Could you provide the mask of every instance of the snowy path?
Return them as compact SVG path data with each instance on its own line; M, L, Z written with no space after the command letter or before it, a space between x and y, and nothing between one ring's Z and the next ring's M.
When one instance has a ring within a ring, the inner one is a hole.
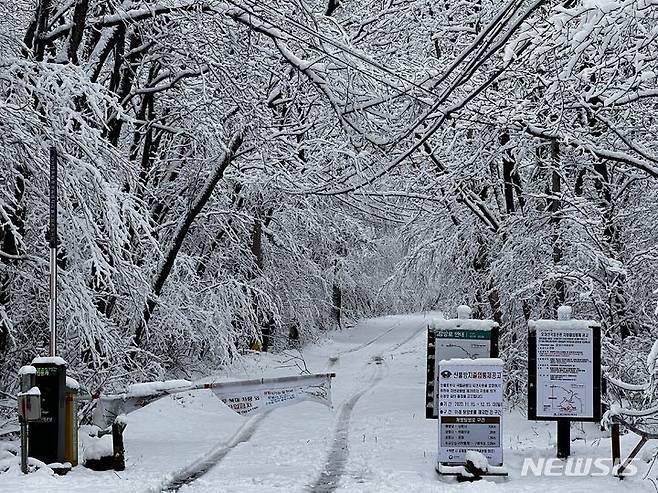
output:
M337 410L333 413L322 407L308 403L274 411L268 422L250 442L234 452L209 473L180 491L250 491L333 491L340 488L341 479L348 468L353 424L359 422L358 406L390 372L390 366L384 357L424 332L423 318L387 317L342 333L336 333L332 341L303 351L305 360L311 372L321 372L330 368L338 374L333 385L333 399ZM273 458L284 457L288 460L276 461L274 469L266 458L261 464L252 461L255 455ZM245 464L250 464L251 475L247 478L243 473ZM281 450L282 443L288 446ZM290 471L287 475L280 473Z
M555 424L528 421L517 411L506 414L504 423L505 461L511 477L503 483L458 484L439 480L434 470L437 445L437 422L424 418L425 354L425 320L422 315L385 317L364 322L351 329L331 334L330 339L303 349L304 362L311 372L334 371L333 393L334 411L314 403L306 402L247 419L234 414L208 391L197 391L163 399L130 415L126 432L127 469L121 473L95 473L78 466L64 478L35 474L25 478L20 473L0 475L0 492L20 493L30 491L54 493L93 491L113 493L175 491L182 493L251 492L370 492L523 493L622 493L656 493L651 483L640 475L622 482L611 477L520 477L524 457L554 457ZM299 373L297 368L280 355L254 355L225 379L257 378ZM601 437L596 426L587 424L587 439L573 442L571 451L579 457L609 457L609 440ZM634 444L635 437L625 436L622 443L625 454ZM647 452L656 446L649 443Z
M349 457L349 426L354 408L360 399L382 381L385 367L383 353L372 356L368 364L375 367L374 374L365 382L364 386L343 403L340 408L332 445L319 478L306 489L310 491L321 493L329 493L337 489ZM389 328L371 340L352 349L345 351L340 355L357 352L369 347L399 327L402 321L398 321ZM393 351L404 345L424 330L422 324L420 329L415 329L406 337L389 348L387 352ZM339 356L332 356L329 361L334 363L338 360Z
M165 480L162 484L150 487L149 490L155 493L160 492L173 492L177 491L182 487L191 483L208 472L212 468L216 466L233 448L242 443L249 441L256 431L260 423L270 412L266 412L252 417L242 425L231 439L228 444L221 444L214 450L210 452Z
M343 404L341 405L332 445L319 478L311 485L307 488L310 491L321 493L329 493L333 491L338 487L339 481L344 471L349 455L349 428L351 416L354 408L357 403L362 396L381 381L382 377L382 372L378 364L378 369L374 376L367 381L364 388L355 394Z

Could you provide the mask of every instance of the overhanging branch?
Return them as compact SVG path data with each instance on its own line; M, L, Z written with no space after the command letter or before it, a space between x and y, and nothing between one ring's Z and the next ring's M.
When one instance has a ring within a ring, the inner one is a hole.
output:
M601 148L590 142L577 138L566 136L560 132L543 128L529 124L518 122L516 127L533 136L549 140L556 140L566 145L576 148L581 148L601 159L622 163L642 171L657 179L658 177L658 165L656 165L623 152L610 150Z

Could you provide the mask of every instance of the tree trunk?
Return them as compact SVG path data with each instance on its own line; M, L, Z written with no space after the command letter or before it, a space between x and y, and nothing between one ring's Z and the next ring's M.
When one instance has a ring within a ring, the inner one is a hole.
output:
M508 149L503 149L503 160L502 158L503 170L504 196L505 198L506 212L510 214L515 212L514 189L513 187L512 176L515 166L515 162L511 154ZM510 139L509 133L506 129L501 135L500 140L500 144L504 147L509 143Z
M550 192L549 209L551 213L550 222L553 228L552 241L552 257L554 266L560 266L563 257L562 242L560 231L561 198L559 198L561 194L560 157L560 152L558 140L552 140L550 144L551 171L550 178ZM557 312L557 308L565 303L566 292L564 281L559 277L555 283L555 297L554 308Z
M325 13L326 16L332 16L333 14L340 5L340 1L338 0L329 0L327 6Z
M332 285L332 295L331 318L336 324L338 328L342 328L342 292L339 281L337 278L338 274L338 264L337 260L334 264L334 281Z
M73 26L70 31L67 43L67 53L68 59L71 63L76 64L78 63L78 50L81 43L85 27L88 7L88 0L76 0L73 17Z
M133 339L135 346L140 347L149 321L157 305L157 299L160 295L167 279L173 268L177 256L190 229L196 218L211 197L217 184L222 177L226 169L234 159L236 153L243 141L242 131L238 131L234 135L228 145L227 149L214 171L208 179L204 187L193 202L191 207L179 222L168 250L163 261L157 269L152 286L152 294L148 296L140 319L137 324Z

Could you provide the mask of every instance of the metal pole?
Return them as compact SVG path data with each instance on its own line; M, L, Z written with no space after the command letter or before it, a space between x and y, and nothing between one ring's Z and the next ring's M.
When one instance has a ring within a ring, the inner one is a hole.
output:
M564 459L568 458L570 455L570 420L568 419L561 418L557 420L557 458Z
M624 479L623 473L628 466L633 460L648 440L647 436L642 435L640 440L637 444L623 463L618 468L616 476L620 479Z
M21 472L26 475L28 472L28 427L27 423L25 419L21 417L20 420L21 446Z
M620 463L621 454L620 441L620 427L619 423L612 423L611 444L613 465L615 466Z
M56 326L57 304L57 204L57 151L54 146L50 148L50 166L49 209L50 213L49 222L50 273L50 291L49 322L50 334L49 355L51 357L56 355Z
M57 248L50 248L50 294L49 317L50 337L49 352L49 356L56 356L56 313L57 293L56 289L57 271L57 265L56 261L57 255Z

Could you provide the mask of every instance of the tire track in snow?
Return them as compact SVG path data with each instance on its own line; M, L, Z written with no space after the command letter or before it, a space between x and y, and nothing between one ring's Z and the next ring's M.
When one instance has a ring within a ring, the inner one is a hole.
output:
M399 349L406 344L412 340L425 330L425 329L424 325L422 328L416 331L411 334L401 342L397 344L396 344L387 350L386 353L391 353L398 350Z
M263 419L271 412L267 411L263 413L253 416L242 425L226 444L222 444L196 460L187 466L174 473L171 477L166 478L160 485L148 489L149 493L164 492L175 492L185 485L189 484L203 476L220 462L234 448L238 445L249 441L253 436Z
M323 470L319 477L313 484L308 486L307 491L315 493L328 493L332 492L337 488L346 466L349 454L349 425L352 411L359 400L362 396L377 385L383 377L382 366L382 360L373 358L373 362L377 365L377 369L374 375L368 382L367 386L363 389L359 391L346 401L341 407L331 448L327 456Z
M349 426L352 412L356 404L364 394L371 390L382 380L384 373L382 369L384 361L382 355L395 351L412 340L424 331L424 327L419 330L415 331L402 341L395 344L379 355L373 357L369 363L376 363L376 370L374 375L368 382L364 388L353 395L341 406L332 445L326 459L322 472L316 481L307 487L307 491L315 493L330 493L337 489L340 480L344 473L349 455ZM347 352L353 352L369 345L390 332L400 324L397 324L367 343Z
M332 368L339 360L341 356L359 351L365 348L370 346L379 340L386 335L390 333L402 323L402 319L388 329L378 335L372 339L353 348L340 352L330 357L328 363L329 368ZM400 346L406 342L405 340Z
M339 356L355 352L363 349L371 345L376 342L383 337L391 332L396 328L400 326L403 320L400 320L388 329L370 340L356 347L342 352L337 355Z
M362 350L363 349L370 346L391 332L402 324L404 320L400 320L394 324L388 329L367 342L363 343L356 347L337 353L329 358L329 367L331 368L337 363L341 356ZM396 344L385 352L389 353L398 349L411 340L424 330L425 326L416 332L414 332L407 338L401 342Z

